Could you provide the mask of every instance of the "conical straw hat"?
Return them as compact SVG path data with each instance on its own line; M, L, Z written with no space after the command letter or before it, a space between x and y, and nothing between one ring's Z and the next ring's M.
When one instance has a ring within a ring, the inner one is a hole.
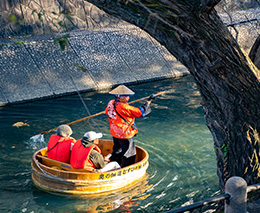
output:
M131 96L135 94L134 92L125 86L124 85L120 85L114 89L113 90L109 92L109 94L114 95L124 95Z

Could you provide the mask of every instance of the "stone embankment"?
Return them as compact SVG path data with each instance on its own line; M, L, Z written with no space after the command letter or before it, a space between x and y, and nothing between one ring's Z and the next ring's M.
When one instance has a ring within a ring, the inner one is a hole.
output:
M229 13L226 13L222 11L219 14L225 25L229 26L228 28L241 47L249 54L250 51L256 40L260 35L260 16L259 18L260 11L260 7L256 8L252 8L247 10L236 10ZM243 21L245 23L239 23Z
M145 32L134 26L110 16L86 1L79 0L71 1L60 0L46 1L28 1L24 0L22 4L17 0L10 1L2 0L0 6L0 105L16 103L65 95L81 91L100 90L110 88L115 85L136 83L180 76L190 72L181 64L161 45ZM68 46L63 52L53 41L56 34L47 32L56 32L60 33L65 31L71 35L68 41ZM248 52L256 38L247 29L242 27L244 36L239 33L243 47ZM14 37L14 35L20 35L21 33L35 35L28 37ZM226 24L231 23L227 16L223 16ZM243 20L243 13L235 21Z
M187 69L181 64L162 46L149 35L135 26L108 16L94 6L87 3L83 5L81 0L81 4L68 5L74 14L80 14L74 19L79 28L86 28L82 20L92 20L91 30L79 30L69 31L70 37L68 41L69 46L63 51L60 50L59 46L54 44L53 40L54 34L29 37L20 37L13 40L5 39L0 40L0 104L17 103L38 99L54 97L81 91L99 90L110 88L115 85L122 84L139 83L147 81L180 76L188 73ZM50 20L54 15L49 11L62 11L61 5L52 4L45 0L46 15ZM31 10L36 10L38 5L32 1L26 8L22 4L23 15L32 14ZM8 23L2 31L2 37L5 35L15 33L15 30L10 31L13 23ZM36 23L39 18L34 16L29 17ZM90 14L88 19L83 19L83 13ZM35 32L38 30L37 25L31 25ZM46 29L47 23L43 22L43 27L38 29ZM6 11L10 10L10 5L6 5ZM18 5L13 5L13 8L19 9ZM84 5L85 13L83 10Z
M80 91L100 90L112 87L113 85L135 83L180 76L188 73L187 69L181 64L162 46L146 33L138 28L128 25L121 28L106 28L101 31L78 31L70 32L69 46L62 52L57 44L56 46L50 37L42 36L24 39L22 43L23 44L1 42L0 53L0 101L2 105L9 103L17 103L42 98L46 98L59 96Z

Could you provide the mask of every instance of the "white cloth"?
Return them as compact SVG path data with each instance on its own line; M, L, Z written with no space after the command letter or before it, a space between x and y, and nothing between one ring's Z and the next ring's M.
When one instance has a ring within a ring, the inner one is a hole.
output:
M113 170L121 168L119 164L115 161L111 161L113 162L108 163L105 167L97 171L101 172L104 172Z

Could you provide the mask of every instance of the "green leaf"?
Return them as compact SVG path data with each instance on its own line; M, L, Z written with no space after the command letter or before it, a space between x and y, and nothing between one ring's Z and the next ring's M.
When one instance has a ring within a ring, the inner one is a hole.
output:
M70 16L66 16L67 19L71 21L74 19Z
M55 39L54 37L54 43L59 45L59 46L62 51L65 50L65 47L70 45L68 43L68 38L72 37L68 34L64 34L66 35L56 37Z
M59 43L61 50L64 51L66 46L67 46L67 45L66 41L62 40L60 40Z
M24 41L16 41L16 44L24 44L26 42Z
M65 27L65 23L64 25L62 21L59 21L58 23L61 27Z
M38 19L41 21L43 21L42 17L42 13L38 13Z
M62 36L62 38L67 39L71 37L70 34L66 34Z
M85 67L84 66L80 66L80 64L78 67L81 71L86 72L87 71Z
M15 22L17 19L15 15L13 13L10 17L10 21L11 21Z
M72 13L70 11L62 10L64 11L60 12L60 14L69 15Z

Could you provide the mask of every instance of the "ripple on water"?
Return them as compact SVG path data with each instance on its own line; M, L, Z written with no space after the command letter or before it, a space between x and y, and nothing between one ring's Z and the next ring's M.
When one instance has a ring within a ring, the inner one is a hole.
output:
M206 126L202 109L200 105L201 99L192 78L188 76L177 79L171 79L143 84L129 86L132 90L136 92L135 96L130 99L134 100L147 96L158 91L167 91L166 95L156 98L152 103L152 113L143 118L137 118L136 122L139 132L135 142L149 152L149 163L147 181L125 192L116 193L100 198L78 198L62 197L43 192L34 187L30 175L30 166L33 153L37 150L46 146L49 138L54 132L44 135L45 140L29 140L32 136L66 123L85 117L89 115L78 96L78 95L3 107L0 108L0 124L2 131L0 140L0 170L0 183L1 207L4 212L84 212L94 210L101 212L112 210L119 212L163 212L178 207L184 203L199 201L212 196L218 189L218 181L216 173L216 164L212 137ZM86 120L72 125L74 139L80 139L85 132L90 130L102 132L105 139L111 139L108 122L106 115L100 115L94 119ZM93 114L104 111L106 105L111 98L107 93L95 92L81 94L89 111ZM24 122L30 125L17 128L12 126L15 122ZM138 108L145 102L135 104ZM16 207L11 207L14 202Z

